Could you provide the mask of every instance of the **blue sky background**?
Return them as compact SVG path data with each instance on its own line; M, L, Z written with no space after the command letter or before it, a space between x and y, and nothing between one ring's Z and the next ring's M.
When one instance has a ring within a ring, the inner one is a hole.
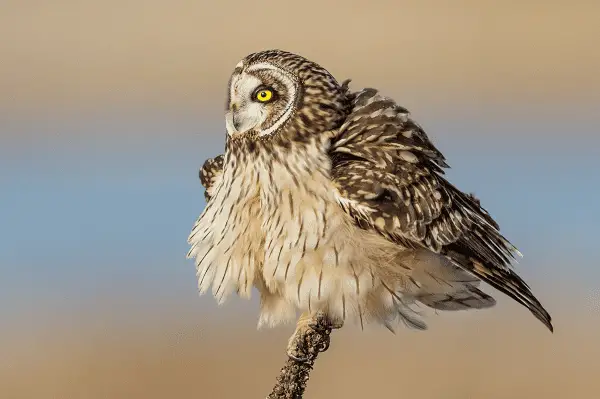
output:
M121 305L142 312L215 309L211 296L197 298L194 262L185 259L188 231L205 204L196 171L205 159L218 153L223 147L222 124L215 116L207 121L200 113L138 112L125 113L121 110L67 118L5 119L3 130L17 136L0 149L0 185L2 192L0 243L0 313L25 320L25 315L45 315L37 322L50 321L55 313L85 312L108 298L120 297ZM413 113L451 163L450 180L464 190L476 193L506 233L525 255L517 267L538 293L553 302L547 294L560 287L579 286L568 298L592 301L598 277L596 242L600 212L598 208L598 138L595 117L574 107L568 118L565 109L528 110L524 107L517 108L477 107L455 105L453 110L430 112L426 109L413 109Z

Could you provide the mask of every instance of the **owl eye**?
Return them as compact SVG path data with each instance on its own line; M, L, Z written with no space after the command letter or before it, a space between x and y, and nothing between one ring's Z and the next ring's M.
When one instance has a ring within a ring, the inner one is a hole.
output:
M273 90L265 88L256 91L254 96L257 101L264 103L268 102L273 99L274 94Z

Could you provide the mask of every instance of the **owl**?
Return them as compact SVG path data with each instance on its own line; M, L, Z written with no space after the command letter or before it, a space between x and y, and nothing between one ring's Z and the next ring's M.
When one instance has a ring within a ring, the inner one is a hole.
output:
M473 195L462 192L444 177L447 161L406 109L373 88L351 91L347 80L340 84L325 68L297 54L279 50L267 50L248 55L237 64L229 80L225 117L226 133L225 153L205 162L199 173L208 203L194 225L188 241L191 247L187 257L195 259L200 293L210 290L220 304L233 292L248 299L254 287L260 295L259 328L297 320L296 332L290 341L287 353L293 357L293 337L314 324L315 317L326 317L333 327L340 327L347 321L381 324L391 330L400 322L417 329L426 329L419 306L448 311L489 308L495 305L495 299L478 288L482 280L521 304L552 331L551 317L511 265L519 251L499 232L499 226Z

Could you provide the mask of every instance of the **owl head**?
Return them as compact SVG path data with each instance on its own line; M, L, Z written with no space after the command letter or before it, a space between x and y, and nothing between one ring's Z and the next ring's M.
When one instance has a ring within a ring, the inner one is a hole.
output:
M228 135L232 138L239 137L248 137L256 139L267 140L285 133L296 136L305 136L310 134L334 129L342 123L349 111L348 81L340 85L327 70L315 63L295 54L279 50L268 50L251 54L242 59L235 68L229 82L226 110L226 126Z

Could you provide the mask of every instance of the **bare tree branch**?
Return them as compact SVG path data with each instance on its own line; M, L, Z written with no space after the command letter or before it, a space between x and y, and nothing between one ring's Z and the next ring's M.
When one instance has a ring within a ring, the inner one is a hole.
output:
M315 320L315 326L306 330L296 339L297 345L296 350L297 356L304 361L299 361L289 357L285 365L281 370L274 388L266 399L298 399L302 398L312 369L319 353L328 349L332 330L332 324L324 317L317 317Z

